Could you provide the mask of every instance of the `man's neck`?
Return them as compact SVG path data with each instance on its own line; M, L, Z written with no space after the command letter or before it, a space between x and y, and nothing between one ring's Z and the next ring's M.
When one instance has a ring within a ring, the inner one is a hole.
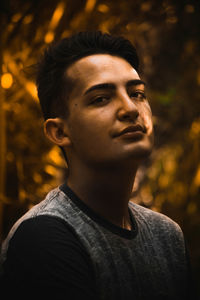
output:
M73 167L73 172L70 172L67 182L68 186L74 191L81 200L97 213L105 218L109 221L116 225L127 229L131 228L129 215L128 210L128 202L130 198L135 177L137 169L136 167L122 167L106 169L107 170L98 169L98 170L85 167L80 168L80 165L78 169Z

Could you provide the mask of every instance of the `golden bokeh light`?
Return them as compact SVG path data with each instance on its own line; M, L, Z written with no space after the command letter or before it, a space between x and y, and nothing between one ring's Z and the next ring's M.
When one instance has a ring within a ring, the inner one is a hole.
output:
M25 87L26 89L29 93L34 99L38 100L37 91L36 85L32 82L31 81L27 81Z
M17 23L20 19L22 15L20 14L22 13L17 13L12 16L12 21L13 23Z
M52 148L48 154L48 158L54 163L57 165L61 166L63 162L63 160L60 154L60 149L56 146Z
M103 13L107 13L109 11L109 7L108 6L104 4L100 4L98 7L98 11L102 12Z
M33 19L33 15L29 14L30 15L25 16L23 20L23 23L26 24L30 24L31 23Z
M194 184L197 186L200 186L200 164L199 166L196 173L194 180Z
M8 89L12 86L13 82L13 77L11 73L4 73L1 77L1 84L2 88L7 89Z
M45 172L49 174L50 175L54 176L56 174L57 170L54 166L50 165L46 165L48 166L45 166Z
M86 13L87 12L91 12L93 9L96 3L96 0L87 0L85 8Z
M58 24L60 20L61 19L64 12L65 7L65 3L64 2L60 2L56 8L54 12L51 20L49 26L51 29L55 29L55 28Z
M197 119L192 122L192 123L189 134L190 138L193 139L199 138L200 134L200 118Z
M47 44L52 42L54 38L54 32L50 31L48 33L47 31L47 35L46 33L44 40L45 40L45 44L46 42Z

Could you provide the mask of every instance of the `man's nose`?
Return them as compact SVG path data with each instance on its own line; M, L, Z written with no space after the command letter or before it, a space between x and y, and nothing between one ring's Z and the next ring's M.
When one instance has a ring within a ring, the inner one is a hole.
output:
M134 100L130 98L128 94L123 94L119 96L119 104L118 115L118 119L121 121L127 121L125 120L131 121L135 121L139 115L138 107L137 106L135 102L134 104Z

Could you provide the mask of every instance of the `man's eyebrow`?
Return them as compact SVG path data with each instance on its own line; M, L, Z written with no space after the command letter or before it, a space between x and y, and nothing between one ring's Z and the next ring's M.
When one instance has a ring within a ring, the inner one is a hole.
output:
M91 92L95 90L108 89L112 89L113 91L116 87L115 84L109 83L102 83L92 86L85 91L84 94L85 95L86 95ZM132 79L134 80L129 80L126 85L128 87L132 86L141 85L141 84L145 86L145 82L139 79Z
M135 86L140 85L144 85L145 87L146 83L145 82L139 79L133 79L135 80L131 80L127 82L126 86L129 87L134 85Z
M102 83L100 84L99 84L92 86L85 91L84 94L85 95L95 90L108 89L115 89L115 85L111 83Z

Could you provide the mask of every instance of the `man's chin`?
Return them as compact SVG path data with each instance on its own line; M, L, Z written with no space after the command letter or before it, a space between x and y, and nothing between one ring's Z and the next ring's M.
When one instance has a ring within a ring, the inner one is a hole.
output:
M153 141L143 142L145 141L141 141L133 145L127 145L129 146L125 149L124 149L126 153L124 153L126 157L127 154L127 158L133 159L133 160L137 161L143 160L149 157L152 152L153 148Z

